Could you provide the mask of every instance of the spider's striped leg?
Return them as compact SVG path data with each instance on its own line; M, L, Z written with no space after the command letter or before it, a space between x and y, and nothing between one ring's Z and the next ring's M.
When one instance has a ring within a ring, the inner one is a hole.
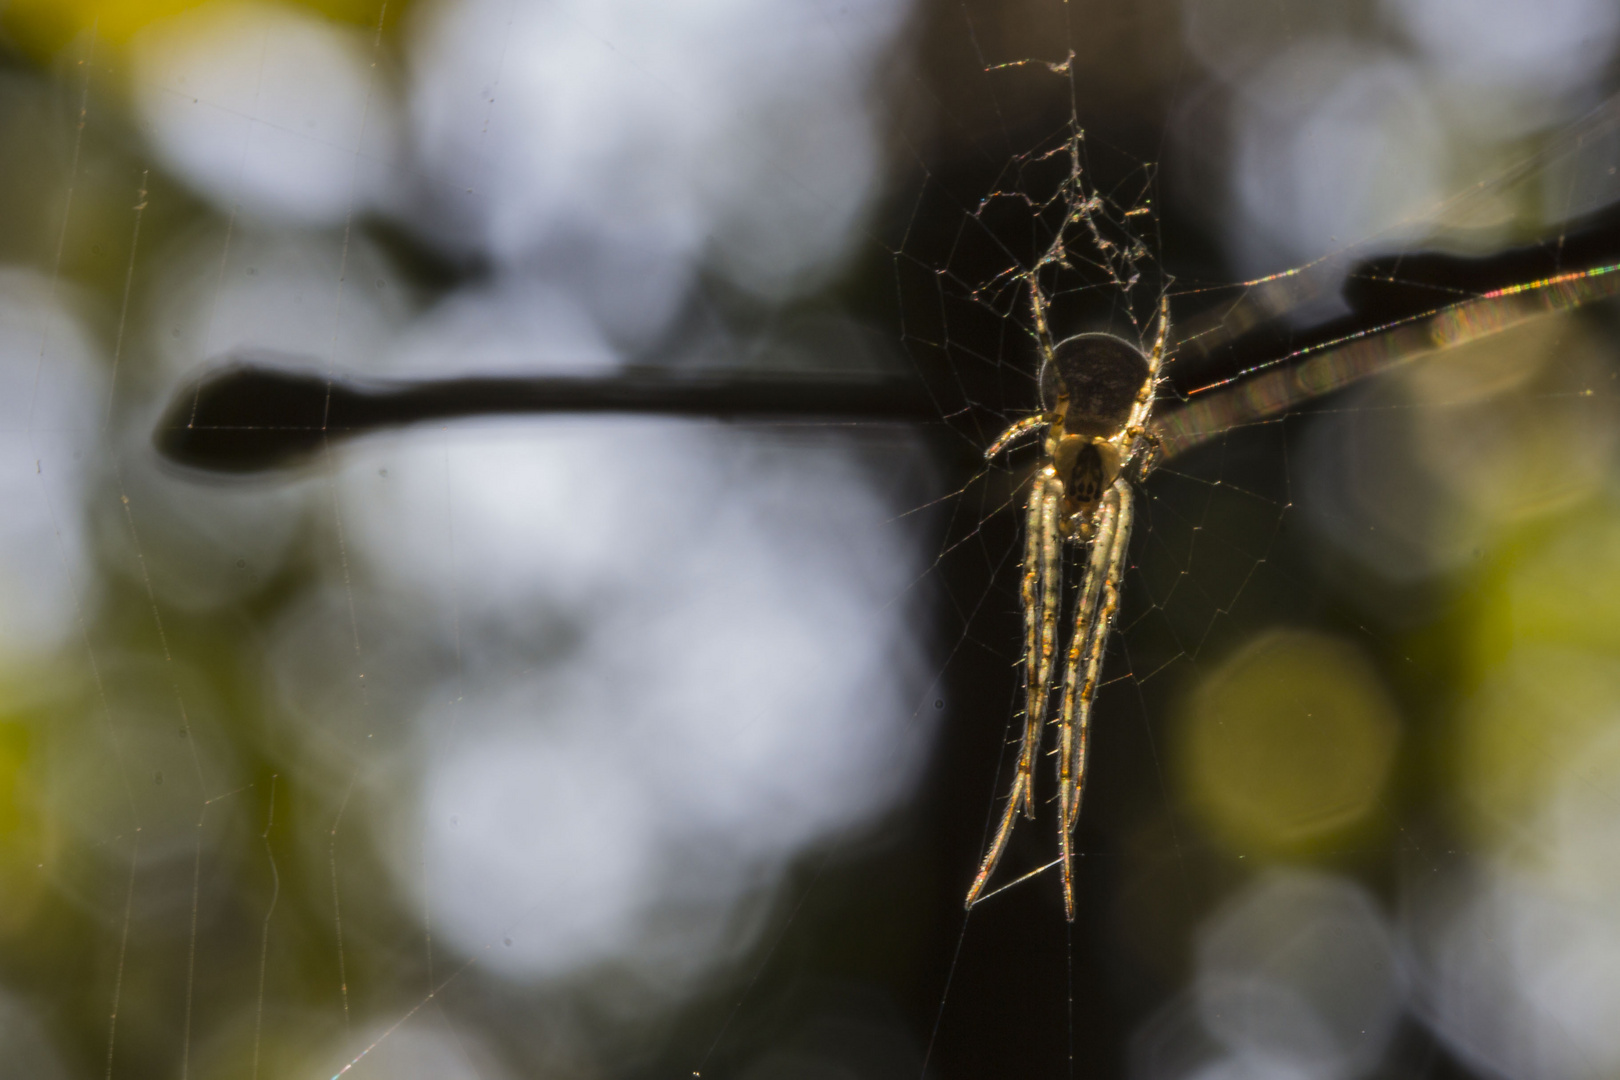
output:
M1077 763L1083 762L1087 732L1083 726L1077 733L1073 724L1074 710L1079 672L1092 646L1092 631L1103 594L1108 563L1118 525L1118 503L1112 488L1095 510L1086 566L1076 600L1074 619L1065 662L1057 748L1058 830L1066 911L1072 920L1072 831L1069 826L1078 810L1070 802L1078 796L1074 773Z
M1169 323L1168 295L1161 297L1154 344L1147 356L1148 372L1135 399L1122 432L1127 459L1135 461L1139 475L1144 475L1152 469L1154 457L1158 454L1157 440L1147 429L1160 379L1159 374L1167 358Z
M1037 413L1017 421L1003 431L985 452L986 460L993 459L1011 444L1026 435L1038 430L1052 421L1047 413Z
M1019 773L1024 779L1024 817L1034 819L1033 772L1041 741L1052 687L1058 621L1063 593L1061 570L1062 540L1059 527L1059 517L1063 495L1062 486L1048 466L1042 472L1044 479L1040 526L1039 564L1032 589L1030 572L1026 569L1025 584L1022 594L1026 626L1026 727L1018 765Z
M1086 772L1090 716L1102 663L1119 601L1119 588L1131 534L1133 493L1127 480L1121 477L1111 488L1100 505L1095 533L1077 605L1075 621L1065 665L1059 727L1058 767L1060 851L1065 909L1068 920L1074 919L1073 834L1081 803Z
M997 866L1009 840L1019 811L1032 818L1034 814L1033 769L1038 752L1050 689L1060 589L1057 583L1059 545L1058 516L1061 491L1049 467L1038 472L1033 482L1027 510L1021 596L1025 622L1025 723L1015 778L995 836L985 854L964 903L971 909Z

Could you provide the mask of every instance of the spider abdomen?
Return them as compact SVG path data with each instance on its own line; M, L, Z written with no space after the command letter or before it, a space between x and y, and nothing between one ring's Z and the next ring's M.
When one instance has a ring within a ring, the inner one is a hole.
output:
M1140 349L1123 339L1107 333L1086 333L1067 338L1053 348L1050 359L1043 365L1040 380L1042 397L1048 411L1062 413L1064 430L1067 434L1108 438L1120 433L1129 421L1131 411L1150 376L1150 364Z

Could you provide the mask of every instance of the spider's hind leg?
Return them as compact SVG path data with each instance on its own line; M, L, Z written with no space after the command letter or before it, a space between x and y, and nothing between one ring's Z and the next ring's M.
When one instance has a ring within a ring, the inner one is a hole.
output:
M1021 596L1025 625L1025 720L1015 778L995 835L986 852L965 900L968 909L976 903L1002 857L1020 810L1027 818L1034 818L1034 765L1038 756L1051 689L1061 588L1059 516L1063 490L1048 466L1037 473L1031 489L1027 512Z
M1111 628L1118 606L1120 579L1123 573L1131 530L1133 493L1128 481L1121 477L1111 486L1097 512L1095 532L1076 604L1075 618L1064 669L1062 699L1059 715L1058 786L1060 856L1066 917L1072 922L1075 916L1073 835L1082 799L1087 762L1090 714Z

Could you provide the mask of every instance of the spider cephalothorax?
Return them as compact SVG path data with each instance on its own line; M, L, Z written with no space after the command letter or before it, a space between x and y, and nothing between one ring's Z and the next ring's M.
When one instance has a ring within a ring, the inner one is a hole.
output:
M1150 462L1152 444L1146 430L1168 335L1168 306L1161 301L1154 340L1147 352L1121 338L1102 333L1080 334L1051 346L1044 334L1044 313L1037 298L1035 306L1042 363L1040 382L1043 411L1012 424L986 452L992 458L1016 438L1044 428L1042 456L1033 476L1027 508L1021 594L1025 625L1025 723L1015 779L1000 824L966 898L969 908L979 900L1004 851L1018 813L1034 818L1034 770L1052 695L1058 693L1057 801L1063 888L1067 917L1074 918L1072 834L1083 790L1090 713L1106 643L1118 603L1118 592L1129 542L1132 506L1131 471L1142 473ZM1087 549L1060 681L1054 679L1059 621L1064 602L1065 541Z

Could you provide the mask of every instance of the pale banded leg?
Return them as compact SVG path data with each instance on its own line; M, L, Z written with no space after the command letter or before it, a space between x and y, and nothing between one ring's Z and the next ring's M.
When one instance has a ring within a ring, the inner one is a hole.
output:
M1049 466L1041 471L1047 478L1040 522L1041 537L1037 597L1024 594L1026 629L1031 617L1031 600L1038 600L1038 650L1028 654L1036 657L1037 670L1032 678L1026 675L1026 732L1020 752L1019 773L1026 777L1024 817L1034 819L1033 772L1042 736L1047 708L1050 700L1057 640L1057 631L1063 597L1061 560L1063 543L1059 528L1062 494L1061 485Z
M1131 534L1133 493L1127 480L1121 477L1110 489L1098 510L1096 528L1076 608L1074 625L1065 664L1059 717L1058 784L1060 855L1066 917L1074 920L1073 835L1082 800L1087 761L1090 716L1112 624L1118 608L1119 590Z
M1038 413L1023 418L1011 425L1000 434L995 441L985 452L986 460L992 459L1017 440L1048 425L1052 421L1047 413Z
M1047 704L1050 698L1057 623L1062 593L1059 576L1060 538L1058 524L1061 489L1049 465L1038 472L1032 485L1027 512L1021 595L1026 630L1026 692L1025 721L1015 778L995 836L982 861L964 903L971 909L1003 855L1020 809L1028 819L1034 817L1033 772L1042 736Z

